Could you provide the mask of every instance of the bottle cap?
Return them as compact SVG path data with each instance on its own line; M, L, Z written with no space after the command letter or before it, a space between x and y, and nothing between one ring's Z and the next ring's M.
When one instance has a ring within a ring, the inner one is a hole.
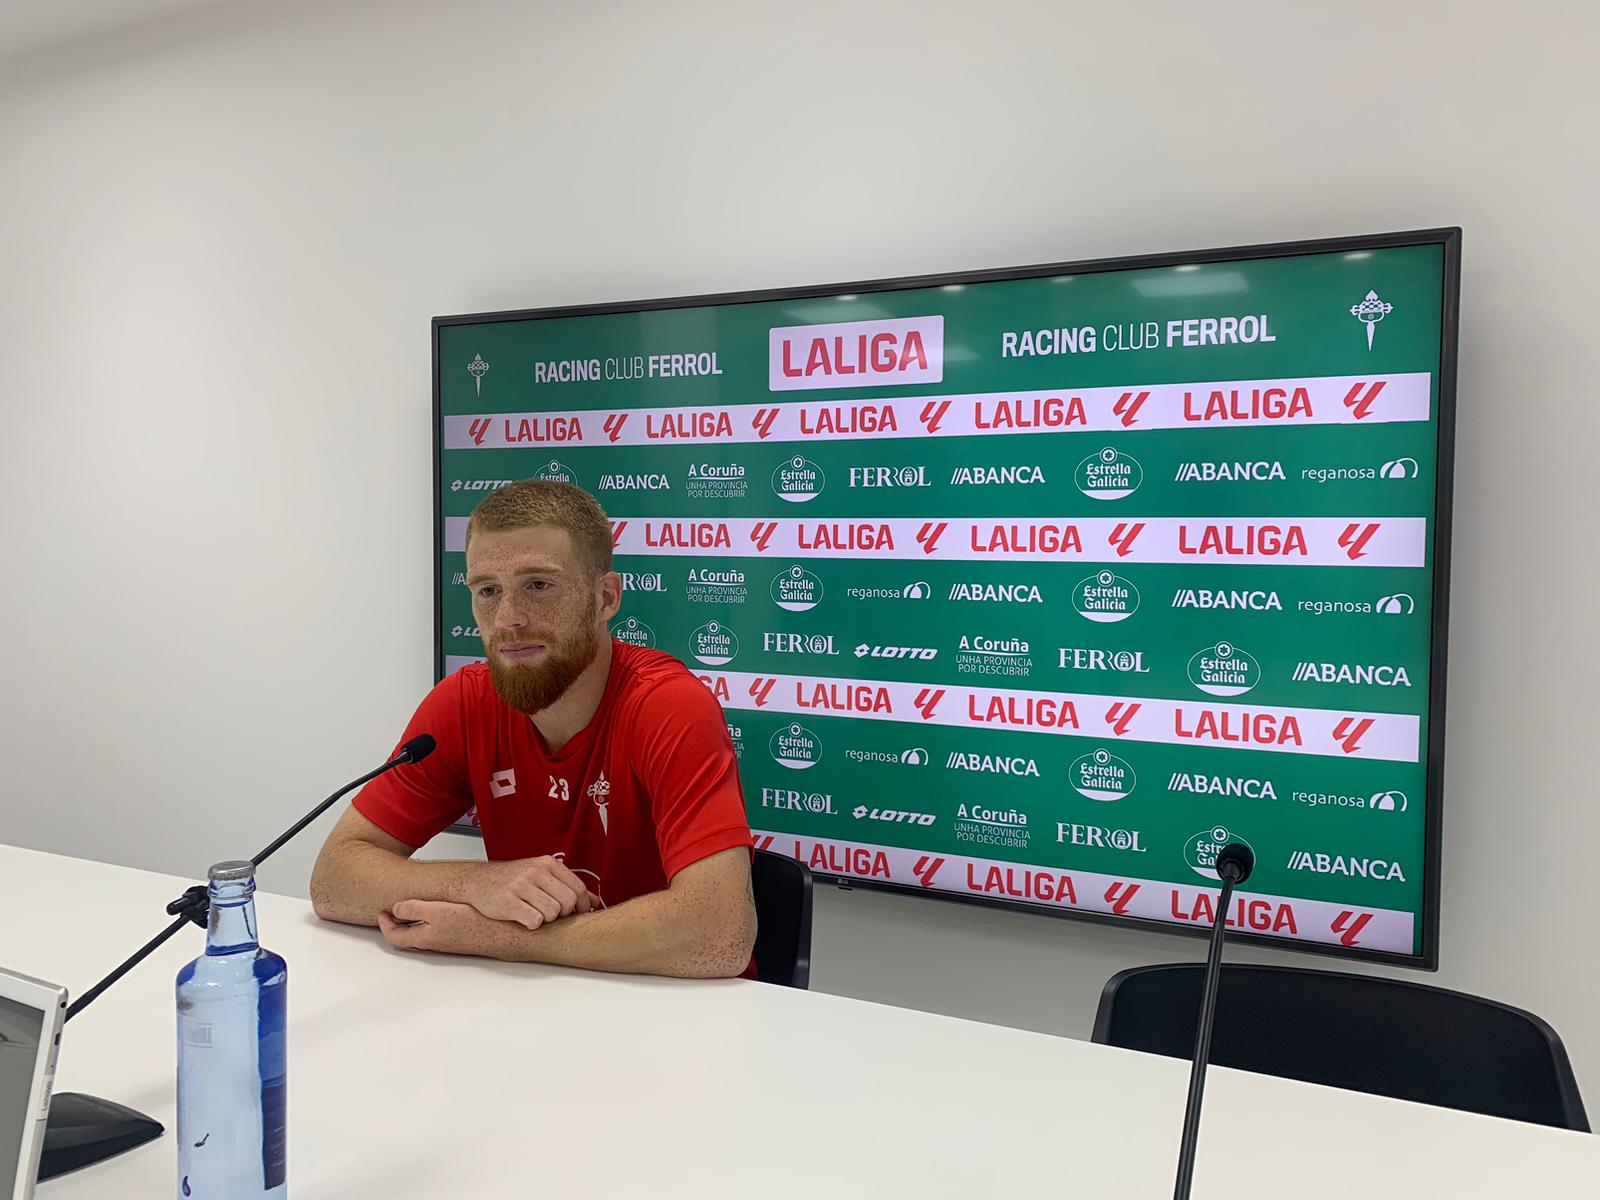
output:
M213 864L209 869L208 878L210 882L228 882L245 880L253 878L255 867L251 861L230 860Z

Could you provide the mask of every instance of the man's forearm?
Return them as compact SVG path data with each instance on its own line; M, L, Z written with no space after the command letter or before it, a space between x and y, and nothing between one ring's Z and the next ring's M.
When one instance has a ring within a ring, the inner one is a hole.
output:
M692 978L717 978L740 975L748 966L755 933L755 912L747 898L719 903L666 891L641 896L604 911L569 916L531 931L513 923L492 921L478 917L457 933L443 949L513 961L549 963L610 972L652 974Z
M417 861L369 844L354 842L327 848L317 862L310 883L310 895L316 913L321 919L376 927L379 913L391 911L395 903L405 899L423 899L465 903L466 883L488 864L474 861Z

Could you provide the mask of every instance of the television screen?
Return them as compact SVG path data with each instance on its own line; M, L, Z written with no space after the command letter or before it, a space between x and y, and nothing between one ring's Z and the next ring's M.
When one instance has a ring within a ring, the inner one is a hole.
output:
M798 858L825 880L1170 930L1203 930L1215 916L1217 850L1236 839L1253 847L1257 867L1226 916L1239 935L1354 957L1436 966L1445 642L1459 229L633 303L439 318L434 323L437 674L483 656L464 581L465 518L490 489L530 476L574 482L607 510L625 594L612 636L681 658L719 699L733 736L756 846Z

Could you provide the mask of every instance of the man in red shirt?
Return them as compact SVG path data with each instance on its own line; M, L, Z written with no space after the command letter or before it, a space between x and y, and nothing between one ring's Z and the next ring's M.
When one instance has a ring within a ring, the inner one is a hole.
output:
M621 579L613 570L609 522L595 499L571 485L529 479L500 489L477 506L467 528L467 583L489 660L449 675L425 697L401 739L430 732L438 747L428 758L367 783L328 837L310 880L314 908L322 919L377 926L394 947L562 964L600 970L706 977L740 975L750 966L756 921L750 891L750 834L729 732L717 701L683 664L665 653L613 641L606 632L621 603ZM414 851L475 806L489 862L412 861Z

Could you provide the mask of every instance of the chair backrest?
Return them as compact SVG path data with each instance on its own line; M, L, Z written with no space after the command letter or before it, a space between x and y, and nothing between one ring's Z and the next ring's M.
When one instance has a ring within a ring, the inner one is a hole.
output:
M801 989L808 989L812 922L812 875L807 867L791 858L757 848L752 857L752 888L758 919L758 930L754 951L758 977L761 981Z
M1441 1106L1588 1132L1589 1126L1566 1050L1554 1029L1532 1013L1474 996L1404 981L1355 974L1253 965L1225 965L1221 971L1211 1059L1219 1065ZM1092 1037L1093 1041L1187 1059L1192 1058L1204 972L1202 964L1175 964L1132 969L1113 976L1104 989Z

